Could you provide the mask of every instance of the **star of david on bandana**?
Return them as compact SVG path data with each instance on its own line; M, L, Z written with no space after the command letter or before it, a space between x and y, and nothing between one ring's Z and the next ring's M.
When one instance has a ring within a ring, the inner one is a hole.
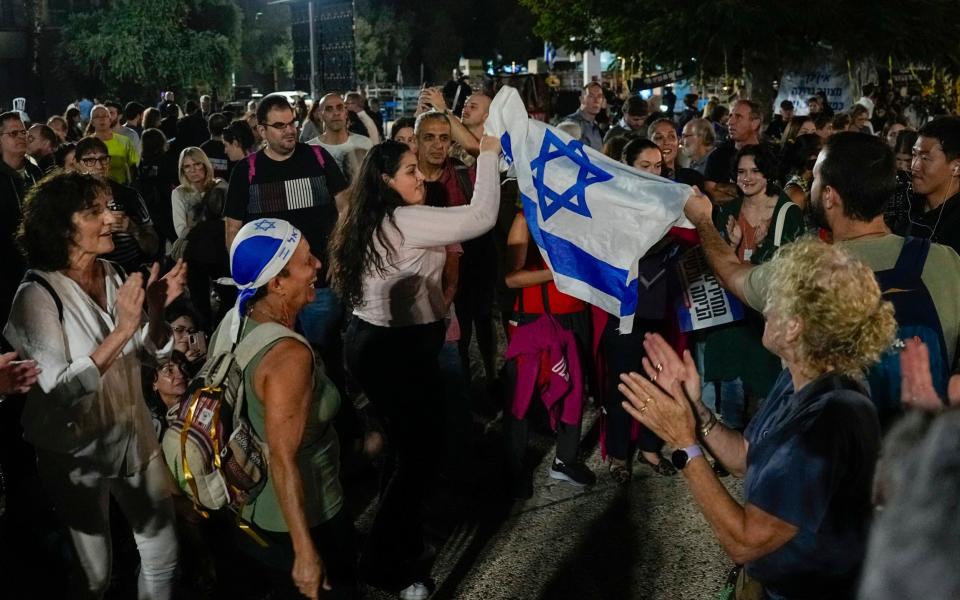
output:
M256 222L254 226L257 231L261 231L265 232L276 228L276 224L272 221L265 219L263 219L257 222Z
M610 180L613 176L591 163L583 147L583 143L574 139L567 144L548 129L545 133L540 153L530 164L542 218L546 221L563 208L588 218L593 218L586 203L586 186ZM560 192L549 187L544 178L546 166L550 161L564 157L575 163L579 168L576 182L567 190Z

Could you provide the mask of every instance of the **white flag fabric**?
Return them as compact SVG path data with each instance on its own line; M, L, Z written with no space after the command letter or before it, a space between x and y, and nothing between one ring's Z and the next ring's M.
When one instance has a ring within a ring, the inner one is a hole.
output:
M556 128L530 118L516 89L504 85L492 101L484 133L500 138L505 158L515 169L526 219L533 239L550 269L559 290L594 305L619 318L621 333L631 332L638 297L637 269L639 259L674 226L693 227L683 215L684 204L692 192L691 188L638 170L608 158Z

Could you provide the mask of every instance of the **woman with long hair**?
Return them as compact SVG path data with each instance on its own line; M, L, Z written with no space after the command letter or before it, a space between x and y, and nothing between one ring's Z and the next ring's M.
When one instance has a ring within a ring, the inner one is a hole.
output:
M369 581L400 589L402 599L427 598L420 558L429 553L424 543L420 517L423 491L434 468L433 448L441 437L442 391L438 357L444 338L445 309L442 276L446 255L445 246L474 238L489 231L495 223L499 205L499 179L496 166L500 147L498 139L486 136L481 141L473 199L470 204L451 208L424 206L426 187L415 156L406 144L390 140L374 146L366 156L352 190L348 208L342 212L329 247L332 285L345 303L354 307L345 339L347 366L383 419L392 452L383 475L380 500L361 564L362 573Z

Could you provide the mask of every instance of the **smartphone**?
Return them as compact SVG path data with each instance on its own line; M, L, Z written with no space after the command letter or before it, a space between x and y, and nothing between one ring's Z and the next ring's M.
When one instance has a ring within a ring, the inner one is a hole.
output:
M202 355L206 353L207 347L206 338L205 334L201 332L199 332L188 335L188 350Z

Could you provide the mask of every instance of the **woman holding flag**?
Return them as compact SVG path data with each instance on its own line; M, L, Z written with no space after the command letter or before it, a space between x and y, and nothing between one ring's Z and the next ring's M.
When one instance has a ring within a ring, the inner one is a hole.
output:
M431 553L424 541L420 517L423 491L434 469L433 445L440 440L442 389L437 357L445 336L442 273L446 258L445 246L478 237L494 226L499 206L499 179L496 167L501 144L497 138L485 136L481 141L473 199L469 204L450 208L424 206L425 188L417 159L406 144L390 140L374 146L367 154L351 193L349 208L341 214L330 247L332 285L343 300L354 307L345 340L347 366L383 419L392 452L383 475L380 500L361 562L362 576L368 581L401 590L401 599L420 599L428 597L424 564Z

